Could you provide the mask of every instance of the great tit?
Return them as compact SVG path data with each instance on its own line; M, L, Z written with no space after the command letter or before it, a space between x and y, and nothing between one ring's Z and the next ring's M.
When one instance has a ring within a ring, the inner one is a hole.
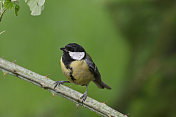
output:
M73 83L79 85L86 86L86 90L82 96L79 98L83 100L81 101L84 102L86 100L87 96L87 91L89 82L92 81L100 88L103 89L105 88L110 89L112 88L106 84L101 80L101 76L98 70L98 69L91 58L88 54L83 47L75 43L71 43L67 45L63 48L61 48L59 49L63 51L63 54L61 58L60 63L62 71L66 77L67 77L69 81L57 81L55 82L55 86L54 88L58 85L66 83Z

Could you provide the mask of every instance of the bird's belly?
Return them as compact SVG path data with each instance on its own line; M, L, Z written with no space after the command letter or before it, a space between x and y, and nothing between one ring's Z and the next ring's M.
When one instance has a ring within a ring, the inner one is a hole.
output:
M75 61L70 64L70 66L72 69L72 75L75 79L73 82L76 84L83 85L87 85L90 81L94 80L94 76L89 70L89 68L86 62L87 61L81 60L83 61Z
M94 80L94 75L89 71L89 67L88 66L84 60L80 61L75 61L70 64L70 66L72 69L72 75L75 80L73 80L70 78L68 79L72 82L79 85L87 85L90 81Z
M73 83L80 85L87 85L90 81L94 80L94 76L89 70L89 68L86 62L87 61L81 60L83 61L73 61L70 65L71 70L72 68L72 74L73 78L70 77L70 73L71 71L70 69L66 69L65 64L64 66L63 62L60 62L61 64L61 68L64 74L72 84ZM62 59L60 60L62 61Z

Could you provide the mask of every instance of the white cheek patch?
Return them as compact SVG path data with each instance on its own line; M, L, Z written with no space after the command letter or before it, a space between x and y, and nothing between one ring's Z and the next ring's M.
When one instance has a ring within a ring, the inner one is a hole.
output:
M85 52L69 52L70 57L75 60L80 60L84 58L85 54Z

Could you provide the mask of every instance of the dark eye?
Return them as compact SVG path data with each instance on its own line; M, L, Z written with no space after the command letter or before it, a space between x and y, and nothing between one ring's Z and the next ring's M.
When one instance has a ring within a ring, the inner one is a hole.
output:
M66 47L68 51L74 52L73 51L75 50L71 47Z

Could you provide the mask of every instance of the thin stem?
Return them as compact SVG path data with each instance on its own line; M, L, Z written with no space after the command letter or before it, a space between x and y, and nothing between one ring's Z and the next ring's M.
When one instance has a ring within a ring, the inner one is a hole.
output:
M0 17L0 23L2 20L2 18L7 9L4 8L4 4L5 0L0 2L1 4Z
M54 89L55 83L56 82L50 79L45 76L40 75L36 73L22 67L12 62L10 62L1 58L0 59L0 70L1 70L4 72L17 77L21 79L25 80L34 84L51 92L57 95L59 95L75 103L83 106L103 116L108 117L126 117L128 116L124 115L108 106L105 104L97 101L91 98L87 97L83 104L82 101L80 98L82 94L70 88L63 85L61 85L57 87Z

